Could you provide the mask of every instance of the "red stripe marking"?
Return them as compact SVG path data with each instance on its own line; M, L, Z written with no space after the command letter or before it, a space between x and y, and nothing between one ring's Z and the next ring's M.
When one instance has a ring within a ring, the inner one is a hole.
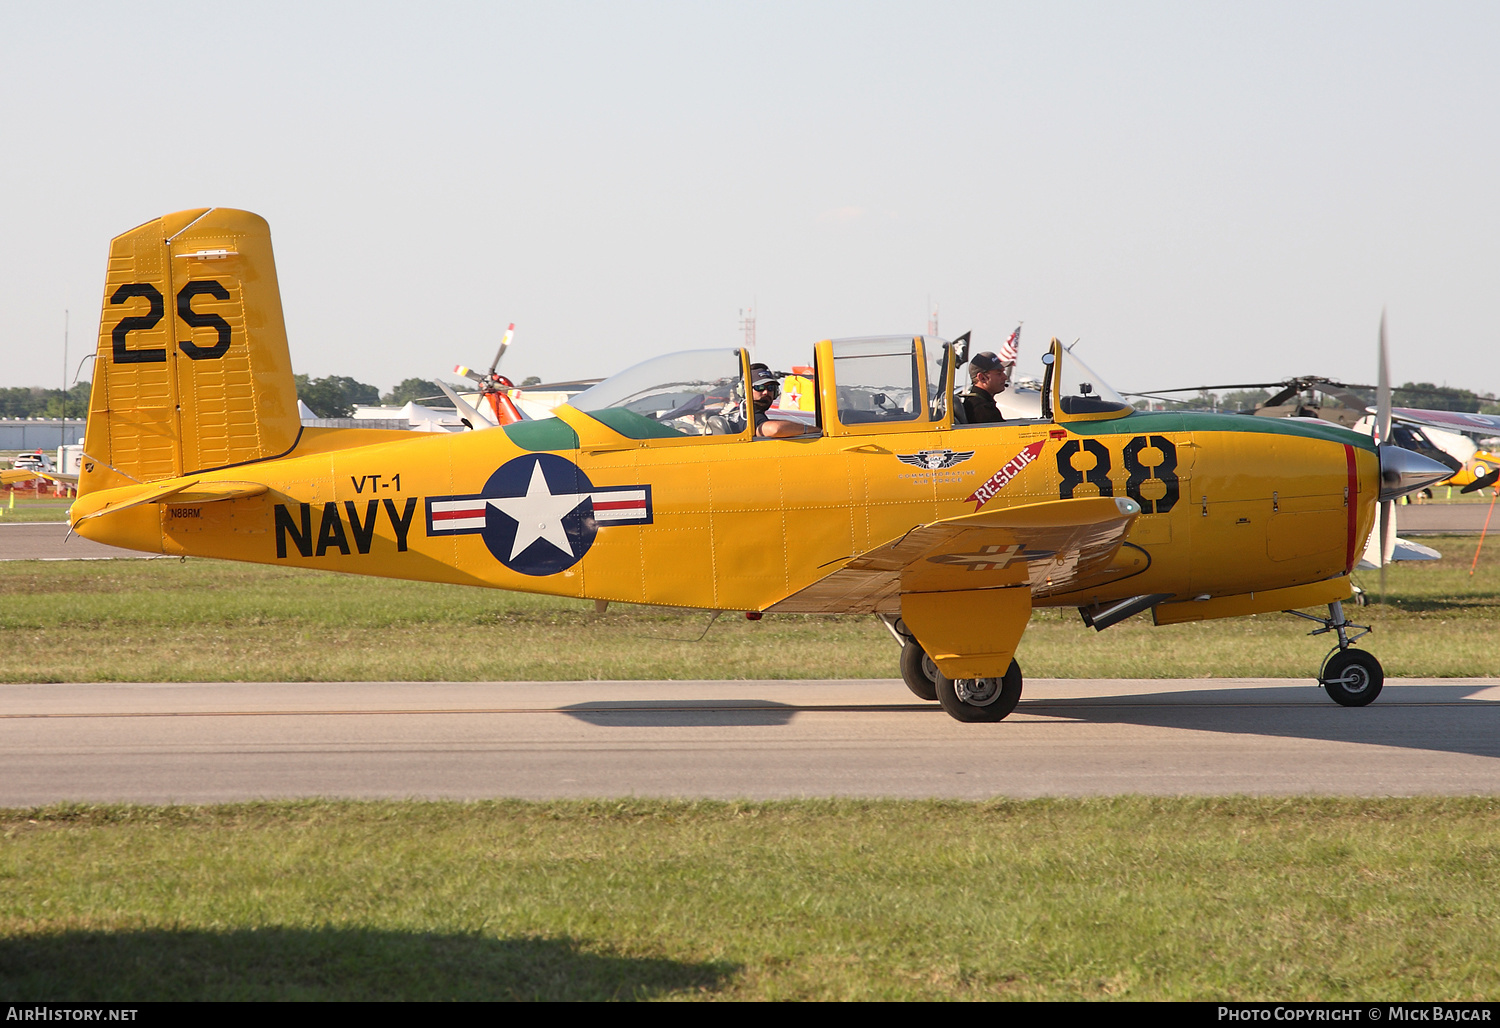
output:
M600 501L596 499L593 505L596 510L620 510L625 509L644 510L645 504L643 500L612 501Z
M439 521L468 518L481 516L485 513L485 509L482 505L471 508L463 508L447 511L434 511L432 517L434 521Z
M1348 497L1346 503L1347 515L1346 573L1352 572L1356 559L1355 555L1358 507L1358 480L1354 446L1345 443Z

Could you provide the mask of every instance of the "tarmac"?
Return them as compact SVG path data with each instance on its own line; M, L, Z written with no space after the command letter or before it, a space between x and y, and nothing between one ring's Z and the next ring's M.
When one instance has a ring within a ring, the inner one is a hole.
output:
M1029 682L1018 710L1000 724L964 725L911 695L899 681L717 681L457 683L292 683L0 685L0 807L59 802L205 803L306 797L476 799L496 798L655 797L764 800L799 797L985 798L1116 795L1500 795L1500 678L1390 680L1374 704L1360 709L1336 706L1311 680L1038 680Z

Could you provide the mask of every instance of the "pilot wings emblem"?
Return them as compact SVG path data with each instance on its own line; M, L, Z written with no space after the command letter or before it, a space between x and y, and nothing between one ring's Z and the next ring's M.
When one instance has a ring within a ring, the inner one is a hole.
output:
M947 449L923 450L912 454L897 454L898 459L902 462L924 470L940 470L952 467L971 458L975 451L955 451Z

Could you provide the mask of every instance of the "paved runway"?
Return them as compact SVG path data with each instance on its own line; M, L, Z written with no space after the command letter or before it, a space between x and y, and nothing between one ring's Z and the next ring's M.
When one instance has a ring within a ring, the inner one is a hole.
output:
M47 522L0 522L0 560L69 560L157 557L161 554L150 554L104 545L76 535L69 535L67 523Z
M1402 534L1451 533L1457 534L1478 533L1484 528L1487 517L1490 513L1490 504L1486 502L1459 504L1415 504L1399 506L1397 510L1398 531ZM1500 532L1500 516L1491 520L1490 529Z
M281 797L758 797L968 797L1118 794L1500 794L1500 679L1392 681L1370 708L1339 708L1308 680L1030 681L1019 710L1000 725L964 725L912 697L898 681L482 683L0 685L0 807L59 801L208 802Z

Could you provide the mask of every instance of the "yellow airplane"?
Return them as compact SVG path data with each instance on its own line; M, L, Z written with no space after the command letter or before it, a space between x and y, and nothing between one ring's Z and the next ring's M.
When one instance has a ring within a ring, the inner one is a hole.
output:
M39 450L32 453L22 453L16 457L13 468L0 470L0 486L6 486L16 483L38 479L62 485L73 486L77 483L77 475L60 473L54 469L53 461Z
M1384 679L1377 659L1357 648L1341 607L1379 500L1422 487L1450 470L1334 425L1225 415L1136 412L1054 341L1046 363L1043 417L1019 422L965 426L952 395L962 347L917 336L822 341L815 346L816 416L807 432L765 439L747 388L751 366L745 350L729 348L658 356L597 384L545 419L450 435L301 426L267 224L251 213L215 208L171 213L118 237L111 243L80 491L70 519L81 536L134 549L615 601L718 610L879 614L902 644L906 683L962 721L998 721L1016 708L1023 682L1014 654L1034 606L1075 606L1097 631L1148 608L1161 625L1327 604L1319 631L1338 635L1319 677L1334 700L1349 706L1371 702Z

